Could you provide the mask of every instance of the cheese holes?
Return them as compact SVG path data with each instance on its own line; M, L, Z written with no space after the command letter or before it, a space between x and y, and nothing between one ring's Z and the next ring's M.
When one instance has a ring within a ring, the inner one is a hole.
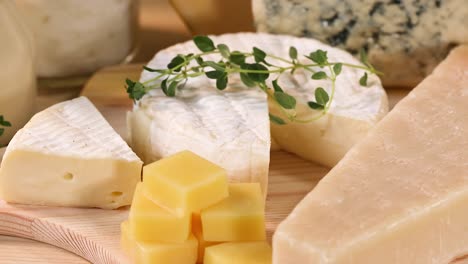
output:
M119 191L115 191L111 193L111 196L114 197L119 197L123 195L123 193Z
M63 177L64 180L69 181L73 180L74 176L73 174L68 172L69 173L64 174Z

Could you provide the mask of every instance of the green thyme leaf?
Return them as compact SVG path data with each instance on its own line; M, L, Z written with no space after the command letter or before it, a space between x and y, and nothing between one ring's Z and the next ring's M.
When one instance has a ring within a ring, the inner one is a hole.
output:
M164 79L161 83L161 88L163 92L167 97L168 94L168 90L167 83L168 79Z
M127 86L130 87L135 85L135 82L127 78L126 77L125 83L126 81ZM0 116L0 119L3 120L3 116Z
M290 58L294 60L297 59L298 53L297 49L295 47L291 46L289 50L289 54Z
M321 87L317 87L315 91L315 99L318 104L324 106L328 103L329 99L329 96L327 92Z
M305 57L310 59L314 62L318 64L318 65L324 67L327 62L328 58L327 55L327 51L324 51L319 49L314 52L310 53L310 55Z
M213 42L209 37L205 36L196 36L193 38L193 42L194 40L196 46L203 52L209 52L215 50L215 46Z
M283 119L279 117L272 114L269 114L269 118L271 122L276 124L279 125L285 125L286 123Z
M197 60L198 65L203 66L204 65L204 61L202 57L196 57L196 62Z
M169 97L174 97L176 94L176 87L177 89L178 82L174 81L170 83L169 87L167 87L167 94L165 94Z
M9 121L3 120L4 121L0 122L0 125L6 127L11 127L11 123Z
M245 55L237 51L235 51L231 53L229 57L229 61L233 63L239 65L243 65L241 64L245 63L245 59L246 59Z
M273 87L275 92L284 92L282 88L279 86L277 78L276 80L273 80L272 83Z
M1 137L4 133L5 129L4 128L0 128L0 135Z
M11 127L11 123L10 122L5 120L3 115L0 115L0 125L6 127Z
M368 56L365 50L366 49L361 48L360 51L360 58L361 64L362 62L365 66L369 67Z
M342 65L343 67L342 63L336 63L333 67L333 71L335 74L335 76L337 76L341 73L342 69Z
M296 106L296 99L292 96L286 93L282 92L274 92L274 97L279 104L285 109L294 109Z
M185 59L180 55L177 55L177 56L173 58L169 64L166 66L170 69L175 71L176 72L180 72L181 68L180 66L185 63Z
M224 44L218 44L217 47L221 54L224 58L229 59L230 55L230 51L228 46Z
M314 73L311 77L312 79L317 80L325 79L327 78L327 74L325 72L321 71Z
M210 72L205 72L205 75L210 79L217 79L223 75L225 73L222 71L208 71Z
M208 66L218 71L223 71L224 73L225 68L222 64L214 62L215 61L205 61L203 65L206 66Z
M166 73L166 70L162 69L155 69L145 66L143 66L143 69L149 72L155 72L162 73Z
M223 73L220 77L217 78L216 85L217 89L222 90L223 90L227 87L228 79L227 73Z
M130 98L135 100L139 100L140 99L145 95L146 91L146 90L143 84L139 82L134 82L128 79L126 81L128 86L127 87L127 93L128 93Z
M360 85L366 87L367 85L368 76L367 72L365 72L362 77L361 77L359 81Z
M318 110L322 110L324 109L324 105L321 105L315 102L311 101L310 102L309 100L308 105L311 109Z
M255 82L260 83L264 83L267 78L268 80L269 75L268 70L265 66L258 63L248 64L249 63L245 63L240 67L245 70L254 71L252 72L248 72L247 74L250 78L252 80ZM258 72L258 71L262 71L263 72Z
M240 77L242 82L248 87L252 87L256 86L256 83L249 77L247 73L240 73Z
M253 51L254 58L257 63L264 62L265 62L266 54L264 51L256 47L255 48L254 46Z

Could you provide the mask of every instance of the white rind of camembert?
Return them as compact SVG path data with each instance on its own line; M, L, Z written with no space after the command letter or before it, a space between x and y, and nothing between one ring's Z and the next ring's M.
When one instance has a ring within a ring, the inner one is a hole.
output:
M266 96L254 88L246 89L237 76L230 77L228 89L221 92L216 89L215 83L204 76L188 80L184 89L179 92L176 98L168 98L159 90L152 91L135 104L134 109L128 116L129 131L134 150L147 163L181 150L188 149L225 168L232 181L257 181L262 183L262 189L266 190L269 156L270 142L275 142L283 149L296 154L306 159L330 166L336 164L353 145L367 134L369 130L389 111L386 94L378 78L374 76L369 76L369 87L359 86L359 78L363 75L363 70L344 67L337 81L335 98L328 114L317 121L305 124L272 125L270 137ZM345 62L355 64L360 63L346 52L314 40L287 36L249 33L239 33L211 37L216 44L225 43L233 50L249 52L254 45L273 55L288 58L289 46L295 46L301 54L307 54L318 49L327 50L330 61ZM307 101L314 100L314 89L320 86L330 92L332 84L328 81L319 82L310 80L310 73L298 71L292 76L287 74L279 80L284 89L298 99L297 113L301 117L317 114L306 105ZM199 53L192 40L171 47L156 54L148 66L152 68L166 68L171 59L178 54ZM140 81L146 81L158 75L144 70ZM270 111L277 115L281 115L274 106L270 106ZM207 60L217 60L221 58L217 55L211 55ZM299 60L305 63L307 59L304 57ZM268 83L275 78L272 74Z
M76 99L57 104L37 114L14 136L7 149L0 168L0 198L8 202L27 204L57 206L93 207L109 209L130 205L136 184L140 181L142 162L119 135L112 128L87 98L81 97Z

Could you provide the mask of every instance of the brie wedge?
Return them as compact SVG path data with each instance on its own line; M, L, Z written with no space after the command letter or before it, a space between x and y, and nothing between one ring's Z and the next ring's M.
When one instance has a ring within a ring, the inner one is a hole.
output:
M270 137L266 96L254 88L247 89L241 82L238 76L231 76L227 90L221 92L216 89L215 82L203 76L188 80L184 89L179 91L177 98L168 98L159 90L152 91L135 104L134 109L128 116L129 133L134 150L147 163L182 150L188 149L225 168L232 181L258 181L266 191L270 142L275 142L273 149L281 148L296 154L306 159L330 166L336 164L353 145L362 138L388 111L388 106L386 94L377 77L369 76L368 87L359 86L359 78L364 74L362 70L344 67L337 81L335 97L328 114L317 121L305 124L272 125ZM255 45L271 54L288 58L289 46L295 46L301 54L307 54L318 49L327 50L330 61L360 64L347 52L326 45L314 40L287 36L250 33L239 33L211 37L216 44L226 43L232 50L250 52ZM314 100L315 87L321 86L330 92L331 88L330 81L312 81L309 73L298 71L293 75L286 75L279 80L284 89L298 99L297 112L300 117L306 118L318 113L307 107L307 101ZM171 47L156 54L148 66L152 68L166 68L171 59L178 54L199 53L192 40ZM158 74L144 71L140 81L148 81ZM277 115L281 115L272 104L269 111ZM219 55L210 55L207 60L220 60ZM306 62L307 58L300 58L300 62ZM276 77L272 75L268 83ZM281 66L281 62L273 61Z
M57 206L93 207L109 209L116 208L130 204L136 184L140 181L142 162L117 133L112 128L87 98L81 97L76 99L57 104L37 114L14 136L5 153L0 169L0 198L8 202L27 204Z

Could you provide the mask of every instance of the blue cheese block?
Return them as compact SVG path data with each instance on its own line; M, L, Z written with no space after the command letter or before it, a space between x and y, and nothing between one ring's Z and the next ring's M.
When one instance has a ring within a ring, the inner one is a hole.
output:
M385 86L413 86L420 82L448 53L455 46L462 43L468 43L468 0L368 0L364 1L346 0L253 0L253 10L257 31L314 38L338 47L345 49L358 56L360 48L368 51L370 60L377 68L385 73L382 79Z

